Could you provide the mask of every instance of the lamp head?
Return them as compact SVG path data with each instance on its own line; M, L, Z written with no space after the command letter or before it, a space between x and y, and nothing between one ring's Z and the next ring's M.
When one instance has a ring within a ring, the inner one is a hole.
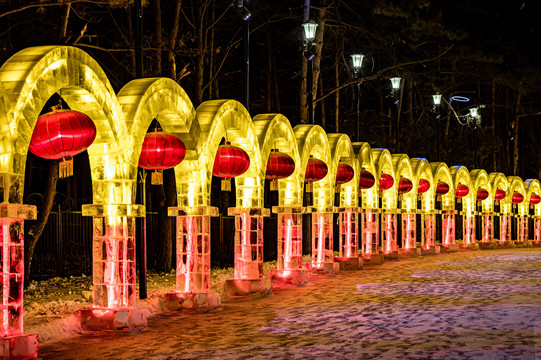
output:
M433 97L433 101L435 106L439 106L441 104L441 100L442 96L441 94L434 94Z
M392 77L394 78L390 78L391 83L393 91L395 91L399 89L400 88L401 78L402 77Z
M302 24L304 32L304 37L305 41L309 43L313 43L314 40L316 35L316 32L318 25L315 21L311 20L306 23Z
M354 71L356 71L360 70L363 61L364 55L360 54L352 54L351 56L352 62L352 66Z

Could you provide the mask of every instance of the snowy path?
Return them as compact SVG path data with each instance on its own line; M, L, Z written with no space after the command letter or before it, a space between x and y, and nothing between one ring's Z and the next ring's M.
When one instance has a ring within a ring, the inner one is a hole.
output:
M94 335L87 334L41 345L39 357L45 359L326 359L541 359L541 251L536 248L510 250L481 251L404 260L362 270L345 272L334 278L315 278L308 286L273 290L274 294L267 297L226 300L221 309L207 313L163 313L149 318L149 329L137 334L117 333Z

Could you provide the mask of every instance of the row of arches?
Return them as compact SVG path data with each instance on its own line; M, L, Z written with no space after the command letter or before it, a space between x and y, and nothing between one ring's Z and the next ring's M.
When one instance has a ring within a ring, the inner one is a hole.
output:
M156 119L165 132L179 137L186 145L186 157L175 169L177 192L177 207L170 209L170 216L177 216L177 290L184 302L187 296L210 293L209 217L217 213L211 205L211 180L215 155L222 138L243 149L250 157L250 169L235 179L236 203L231 213L238 218L234 241L240 255L235 258L235 290L249 292L262 275L260 264L263 258L253 249L262 246L262 218L270 212L264 206L264 189L267 160L272 149L288 154L295 161L295 171L290 177L278 181L278 205L273 209L278 215L278 271L298 274L301 283L305 277L305 268L302 263L302 213L312 213L312 269L320 270L333 263L333 213L340 213L340 257L359 259L359 250L368 257L379 252L397 251L398 221L402 221L402 247L416 248L419 236L423 247L437 246L435 231L436 216L441 216L444 229L454 229L455 214L462 215L471 232L464 231L463 240L468 245L476 241L471 235L472 218L483 216L483 227L496 217L541 218L541 204L535 204L533 212L528 209L533 194L541 195L539 180L526 180L478 169L470 171L463 166L453 166L370 147L368 143L352 142L346 134L328 134L318 125L292 125L283 114L262 114L252 117L239 102L232 100L209 100L195 108L184 90L173 80L165 78L147 78L130 81L116 95L105 73L94 59L80 49L67 46L45 46L25 49L12 56L0 69L0 196L4 206L26 210L6 217L12 219L2 224L9 227L35 215L35 210L25 208L22 199L26 159L31 135L42 108L51 96L58 93L72 109L87 114L94 121L97 131L96 141L87 149L91 168L93 203L83 206L83 214L94 217L94 247L101 250L94 254L94 305L107 309L135 307L135 260L127 249L134 245L134 217L146 215L144 207L135 203L138 161L144 138L151 123ZM326 162L329 170L325 178L315 183L310 205L305 205L304 176L310 156ZM339 197L335 196L336 173L340 162L350 164L355 174L352 180L340 186ZM362 172L371 174L375 181L373 186L359 188ZM379 180L384 175L390 176L394 183L383 190ZM11 304L4 304L19 314L22 308L22 298ZM454 238L444 233L440 242L444 246L454 244ZM399 186L404 178L411 183L411 191L403 192ZM466 186L469 192L457 201L458 186ZM513 209L513 194L520 194L525 199ZM489 195L477 205L479 188L485 190ZM418 190L421 181L428 181L430 186L424 193ZM437 194L439 183L447 185L448 192ZM4 237L2 247L15 246L12 240ZM423 216L420 235L416 223L419 213ZM505 196L496 200L497 190L505 192ZM539 220L534 230L539 241ZM22 273L18 281L22 289ZM22 324L13 331L22 331Z

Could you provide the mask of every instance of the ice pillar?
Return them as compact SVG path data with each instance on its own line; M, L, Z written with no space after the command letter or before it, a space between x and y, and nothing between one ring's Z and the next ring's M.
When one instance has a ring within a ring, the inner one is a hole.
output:
M534 238L534 243L539 244L541 241L541 218L539 217L534 217L534 235L533 240Z
M469 245L475 244L475 236L476 232L475 227L475 218L473 215L469 214L463 216L463 246L466 247L471 246Z
M530 241L529 240L529 239L528 216L517 215L516 217L517 221L517 241L522 242Z
M388 254L397 251L397 213L395 211L391 212L384 211L382 215L383 219L383 253Z
M334 262L333 249L333 211L323 211L314 207L308 207L307 210L312 213L312 256L311 266L313 272L320 273L327 275L336 275L339 271L339 264Z
M401 219L402 217L402 237L403 245L404 249L412 249L416 248L416 213L407 212L402 214Z
M273 207L273 212L277 213L277 270L273 270L270 275L272 280L280 283L303 284L309 282L309 274L307 270L302 267L302 207Z
M263 278L263 217L270 214L269 209L261 208L229 208L227 213L231 216L235 216L234 253L234 278L226 281L226 292L229 296L246 295L252 293L267 293L270 289L270 282Z
M378 209L363 209L360 215L361 217L362 248L363 255L369 258L373 254L378 254L380 246L379 243L379 218Z
M339 256L334 259L336 261L340 264L340 269L348 270L361 269L363 265L363 261L361 257L359 257L359 226L358 226L360 207L339 207L334 210L339 213Z
M436 246L435 225L436 221L434 213L426 213L422 215L422 223L423 227L422 234L422 246L426 251L432 247Z
M441 214L442 218L442 245L448 247L451 245L455 244L455 212L457 211L451 210L442 210Z
M0 359L17 359L36 358L38 350L38 334L23 333L23 297L24 275L24 220L36 219L36 207L29 205L2 203L0 207L0 275L2 291L2 322L0 326Z
M511 227L511 219L510 215L506 214L501 214L500 219L500 239L499 244L503 244L507 243L511 241L512 234Z
M210 245L211 247L210 229L211 216L218 216L218 208L212 207L173 208L168 208L169 216L176 216L176 292L166 294L166 308L173 310L178 310L183 308L192 309L211 309L219 306L221 302L220 294L211 290L210 276L211 258Z
M494 238L493 216L489 214L480 215L482 216L482 243L488 243L493 242Z
M126 329L133 330L147 326L146 321L146 310L136 307L136 241L135 236L136 218L145 216L144 205L134 205L121 204L117 205L83 205L82 210L83 216L93 216L93 308L79 311L82 328L88 330L103 330Z

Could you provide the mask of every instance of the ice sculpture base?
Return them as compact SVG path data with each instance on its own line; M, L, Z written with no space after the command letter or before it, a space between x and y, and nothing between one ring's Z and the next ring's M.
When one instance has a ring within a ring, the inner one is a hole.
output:
M385 257L383 253L378 253L376 254L364 254L363 257L368 265L380 265L384 263L385 259Z
M0 349L0 359L20 360L25 359L33 359L37 358L39 345L38 334L30 333L21 333L19 334L9 335L0 337L1 344Z
M326 262L322 264L317 266L315 264L309 263L307 265L308 270L310 271L311 275L325 275L334 276L339 274L340 268L340 264L336 262Z
M486 242L482 243L479 243L479 245L480 249L485 250L489 250L496 249L498 248L498 244L495 242Z
M165 295L165 309L174 311L186 309L189 310L194 310L205 311L217 308L221 305L221 297L219 293L211 291L208 292L200 293L172 292Z
M254 294L267 295L271 293L272 284L270 279L261 278L259 279L230 279L226 280L225 285L226 295L230 297L239 296L244 296Z
M532 246L535 247L541 247L541 242L532 242Z
M385 260L401 260L402 258L402 256L400 252L398 251L394 251L384 254L384 256Z
M430 246L429 248L425 249L426 248L421 248L421 254L422 256L429 255L435 255L440 254L441 250L441 247L439 246Z
M302 285L309 283L309 272L305 269L296 269L294 270L272 270L270 273L270 278L273 283L285 284Z
M459 251L459 247L458 244L450 244L446 245L442 245L440 250L441 250L442 253L448 253L457 252Z
M463 244L463 248L469 250L479 250L479 243L472 243L468 245Z
M340 270L358 270L363 269L363 265L364 261L363 258L345 258L335 257L334 259L337 264L338 262Z
M116 309L93 307L95 308L90 308L79 310L79 319L82 329L86 331L122 330L126 330L130 332L140 331L147 327L147 309L140 307Z
M402 257L418 257L422 255L422 249L420 248L412 248L408 249L400 249L398 250Z

